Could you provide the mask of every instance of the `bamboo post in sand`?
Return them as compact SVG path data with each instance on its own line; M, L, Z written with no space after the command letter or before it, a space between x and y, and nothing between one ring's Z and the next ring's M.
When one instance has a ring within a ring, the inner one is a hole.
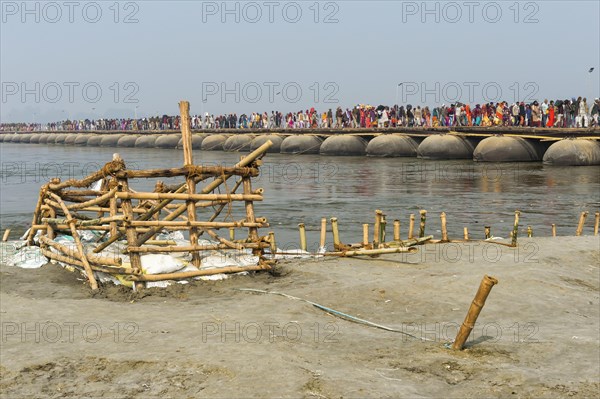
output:
M489 226L484 226L484 229L485 239L487 239L491 238L491 227Z
M471 305L464 321L456 337L452 346L452 349L457 350L462 350L464 344L468 338L482 309L489 294L494 285L498 283L498 280L492 277L485 275L480 284L479 288Z
M6 229L3 235L2 241L5 242L9 241L8 240L9 235L11 231L11 229L9 228L7 229Z
M413 237L413 233L415 221L415 216L414 214L410 214L409 223L408 235L408 239L412 239Z
M82 244L80 240L78 232L75 226L75 219L73 219L70 212L62 200L59 196L53 193L49 193L60 206L69 222L70 229L77 248L79 253L80 259L83 265L86 272L87 277L90 282L91 289L94 291L98 290L98 285L93 273L93 271L88 260Z
M556 226L557 225L553 224L551 226L552 233L552 237L556 237Z
M515 214L515 216L512 234L511 235L511 246L516 248L517 244L518 233L519 219L520 211L516 209Z
M578 225L576 232L576 236L580 236L582 235L584 226L588 213L587 211L583 211L585 212L581 212Z
M400 232L400 220L396 219L395 221L394 219L394 241L399 242L401 241Z
M320 248L321 248L325 247L326 241L327 221L327 219L326 218L322 218L321 221L320 240Z
M469 236L468 229L469 228L465 227L463 229L463 237L465 241L469 240Z
M340 242L338 226L338 222L337 218L334 217L330 219L332 227L333 238L334 244L334 248L335 250L339 250L341 242Z
M380 247L384 247L383 246L386 241L386 227L387 223L386 221L385 214L382 214L381 218L380 229L381 233L380 234Z
M531 226L528 226L527 229L527 234L529 238L533 237L533 231Z
M446 216L445 212L443 212L440 214L441 224L441 231L442 237L441 242L448 242L447 227Z
M369 245L369 224L363 224L363 238L362 243L363 247L368 247Z
M255 216L254 212L253 201L245 201L246 217L246 221L250 223L255 223ZM252 188L251 181L250 177L243 177L242 180L243 190L245 195L249 195L252 194ZM249 227L248 232L248 238L253 242L257 242L259 239L258 231L257 227ZM260 255L263 251L259 249L254 249L253 252L254 255Z
M425 236L425 232L426 218L427 211L425 210L421 210L420 213L420 223L419 238L421 238Z
M189 109L190 105L188 101L182 101L179 103L180 113L180 119L182 136L182 140L184 160L184 166L193 166L192 143L192 137L190 125ZM194 200L189 200L185 202L187 206L188 219L191 223L196 221L196 209ZM196 193L196 183L192 174L188 173L186 177L187 193L192 195ZM190 227L189 232L190 242L193 247L198 244L198 227ZM192 254L192 264L198 268L200 267L201 260L198 252L194 251Z
M303 223L299 223L298 225L299 229L300 239L300 247L302 251L307 251L306 235L305 224Z
M376 210L375 213L374 231L373 234L373 248L379 248L379 246L381 242L380 235L381 237L381 221L383 213L381 210Z
M600 212L596 212L595 215L594 233L594 236L597 236L599 231L600 221Z

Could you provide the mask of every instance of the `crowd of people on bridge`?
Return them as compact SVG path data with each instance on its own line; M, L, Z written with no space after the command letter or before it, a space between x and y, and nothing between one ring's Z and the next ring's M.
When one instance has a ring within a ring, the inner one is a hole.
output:
M278 111L244 114L213 115L208 113L191 116L191 128L195 130L209 129L332 129L355 128L392 128L413 127L420 128L466 126L477 126L486 127L497 126L567 128L584 128L600 126L600 101L597 97L592 104L588 104L587 99L579 97L568 100L534 101L530 103L520 102L509 103L505 101L501 102L471 105L458 102L453 104L435 107L404 105L386 106L382 105L376 106L361 104L344 110L340 107L319 112L313 108L284 114ZM92 131L96 130L143 131L178 130L180 126L180 117L164 115L146 118L139 118L67 120L49 123L45 125L37 123L20 123L0 124L0 131Z

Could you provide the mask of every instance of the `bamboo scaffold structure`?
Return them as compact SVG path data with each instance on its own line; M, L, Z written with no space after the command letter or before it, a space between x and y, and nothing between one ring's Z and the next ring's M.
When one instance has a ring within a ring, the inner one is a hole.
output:
M159 281L184 276L203 276L220 273L263 270L269 269L272 262L263 261L263 250L271 245L269 238L258 235L258 229L269 227L267 219L255 216L254 201L263 201L263 188L252 189L251 179L258 176L263 157L272 144L269 140L231 167L196 165L193 160L189 110L189 102L183 101L179 103L184 158L182 167L166 169L130 170L118 153L99 170L80 180L74 179L62 181L57 177L41 187L27 238L28 245L40 245L44 256L83 270L93 291L98 289L97 271L117 275L141 288L144 281ZM188 252L191 256L191 266L198 270L188 270L183 274L166 273L147 276L142 269L141 256L148 253L173 253ZM258 264L246 267L202 269L200 252L212 250L248 250L260 259ZM132 187L138 179L159 179L182 177L185 182L167 187L161 180L157 181L153 192L136 191ZM189 234L189 245L181 245L172 240L156 240L156 234L183 230ZM85 229L103 233L93 250L85 249L80 236ZM121 258L111 258L100 253L115 246L120 253L129 257L129 265L122 263ZM59 232L72 236L75 247L65 246L53 240ZM209 244L198 241L203 233L213 241ZM236 234L243 239L234 240L236 230L247 229L247 234ZM237 214L245 213L245 218L234 221L233 213L237 210ZM230 179L236 179L235 184L228 183ZM221 237L220 230L226 231Z

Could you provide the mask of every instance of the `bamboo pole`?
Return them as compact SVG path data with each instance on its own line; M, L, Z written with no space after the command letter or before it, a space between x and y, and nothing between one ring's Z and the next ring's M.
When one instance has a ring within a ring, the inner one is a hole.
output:
M421 238L425 236L425 228L427 211L425 210L421 210L420 213L420 224L419 237Z
M484 226L484 229L485 239L487 239L491 238L491 226Z
M113 194L109 199L109 214L111 218L117 216L118 210L117 198ZM118 235L118 227L116 222L110 222L110 237L114 237L114 236ZM111 179L109 183L109 188L118 190L118 184L115 179Z
M399 253L416 252L418 248L410 247L398 247L396 248L389 248L367 249L363 249L343 251L333 252L329 252L325 253L325 256L333 256L348 257L366 255L368 256L373 255L388 254Z
M271 268L267 265L255 265L257 266L235 267L230 267L207 269L195 271L180 272L165 274L159 274L153 275L149 274L133 275L127 278L133 281L145 282L150 281L178 280L202 276L206 276L218 274L226 274L255 271L267 270Z
M551 225L552 232L552 236L555 237L556 237L556 225L554 224Z
M581 212L578 225L576 232L576 236L580 236L582 235L585 222L588 215L588 212L586 211L582 211L584 212Z
M34 211L31 224L34 225L38 224L39 222L41 207L44 201L44 198L48 189L48 185L43 185L40 191L37 202ZM35 230L31 229L28 235L27 240L27 245L33 245L34 243L33 239L35 234Z
M382 247L386 240L386 226L387 224L385 214L382 214L381 216L380 231L380 247Z
M600 221L600 212L596 212L595 215L594 233L594 236L597 236L599 231Z
M10 234L11 230L10 228L7 228L4 232L2 240L3 242L7 242Z
M75 222L76 220L72 218L70 211L62 201L62 199L57 195L53 193L48 193L60 206L67 217L69 222L70 229L74 240L79 253L80 259L86 272L87 277L90 282L91 289L94 291L98 290L98 285L91 268L82 244L80 240L79 234L76 228Z
M363 247L365 247L369 246L369 224L363 224L363 238L362 243Z
M126 178L130 179L135 178L157 178L172 177L192 175L203 175L200 181L210 177L222 176L224 174L240 176L258 177L260 171L254 167L235 167L209 166L195 165L191 164L185 164L182 168L160 169L138 170L124 170L115 174L116 177L121 178Z
M188 166L193 165L192 144L192 137L190 124L189 109L190 105L188 101L181 101L179 104L180 110L182 139L184 159L184 166ZM193 198L189 198L186 202L187 207L188 219L191 226L189 230L190 243L194 246L198 244L198 238L199 236L197 227L193 226L196 221L196 212L195 201ZM192 174L188 173L186 176L187 194L189 196L195 195L196 189L196 183ZM192 264L199 269L201 262L198 252L194 251L192 254ZM163 199L167 198L159 198Z
M300 249L303 251L307 251L306 232L304 223L299 223L298 225L299 229L300 239Z
M203 200L214 201L262 201L264 197L259 194L246 193L242 194L204 194L182 193L153 193L145 192L147 193L117 192L116 197L120 199L131 199L154 200L171 200L194 201L199 201ZM250 179L245 177L242 179Z
M169 221L161 220L159 221L152 220L148 221L133 221L129 222L132 226L137 227L189 227L212 228L223 228L242 227L253 228L266 227L266 223L238 221L230 222L221 222L177 221Z
M334 248L335 250L339 250L341 246L340 238L339 237L338 222L337 218L333 217L330 219L331 223L333 236Z
M403 247L407 247L416 245L423 244L433 239L433 235L431 235L420 238L415 238L397 242L393 241L386 244L391 247L396 247L398 246Z
M383 212L380 210L376 210L375 213L375 218L373 236L373 248L379 248L381 241L380 237L381 233L381 229L380 225Z
M235 239L235 229L234 227L230 227L229 230L229 236L231 241L234 241Z
M269 239L270 249L271 255L272 253L274 257L276 255L274 255L277 251L277 247L275 239L275 235L272 231L268 233Z
M260 242L258 243L240 243L235 248L231 248L229 245L221 244L198 245L180 246L175 245L173 246L157 246L127 247L127 252L146 253L178 252L208 251L212 250L235 249L240 250L245 248L252 249L262 249L270 247L270 243L264 243Z
M138 234L135 227L131 225L130 221L133 219L133 207L130 199L122 199L121 204L124 214L127 218L125 229L128 246L135 246L137 242ZM129 253L132 268L136 271L142 271L141 259L138 253ZM119 178L117 180L120 184L120 189L124 192L129 192L129 187L128 180ZM142 284L134 284L134 288L138 289L142 288Z
M528 226L527 229L527 234L529 238L533 237L533 231L531 226Z
M463 229L463 238L466 242L467 241L469 240L469 236L468 229L469 228L465 227Z
M73 249L56 242L49 238L44 236L40 236L40 242L44 244L52 247L58 250L67 256L75 259L79 256L77 251ZM115 258L98 256L94 254L86 253L87 258L90 263L94 263L100 265L107 265L120 267L122 264L122 260L118 257Z
M247 223L251 224L255 222L255 217L254 208L252 200L245 200L246 219ZM244 194L248 195L252 192L252 188L251 181L250 177L242 177L242 183ZM257 227L249 227L248 232L248 238L250 241L257 242L259 238ZM255 255L259 255L263 252L260 250L254 250L253 253Z
M445 212L440 213L441 225L442 242L448 242L447 225L446 216Z
M394 219L394 241L398 242L401 241L400 227L400 220L396 219L395 221Z
M87 226L102 225L106 223L121 221L126 220L126 216L122 215L118 215L113 217L101 218L86 220L80 220L74 219L74 222L77 227L82 226ZM68 224L68 218L54 218L44 217L40 220L44 223L54 225Z
M77 259L73 258L63 255L57 254L45 248L41 248L41 253L46 257L64 263L81 267L85 269L84 263ZM116 267L103 266L94 264L91 264L90 267L93 271L97 271L112 274L139 274L140 272L130 268Z
M88 187L95 182L102 179L108 175L113 175L125 168L125 164L118 154L113 154L113 160L105 164L103 168L96 172L95 172L81 180L71 179L61 183L59 178L55 180L59 183L51 182L48 186L48 188L53 191L57 191L69 187L74 187L79 188Z
M516 209L515 214L513 229L511 239L511 244L512 248L517 246L518 232L519 220L520 211Z
M452 346L453 350L462 350L462 349L472 330L490 292L494 285L498 283L498 280L492 277L486 275L482 280L474 299L471 304L465 319L456 337Z
M83 202L67 206L68 209L73 210L80 210L90 206L92 206L103 203L111 199L117 193L118 187L113 187L109 191L102 195L96 198Z
M408 235L408 239L412 239L413 238L413 234L415 221L415 216L414 214L410 214L409 223Z
M321 221L320 240L320 248L324 248L326 243L327 219L326 221L326 218L322 218Z

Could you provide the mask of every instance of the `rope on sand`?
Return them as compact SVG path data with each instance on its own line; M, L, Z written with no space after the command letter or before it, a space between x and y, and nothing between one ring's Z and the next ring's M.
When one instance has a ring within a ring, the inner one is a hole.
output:
M283 293L272 291L268 291L256 289L244 288L238 288L239 291L266 294L270 294L282 296L287 298L308 303L317 308L335 316L354 322L385 330L388 331L398 333L417 339L424 341L434 341L424 337L418 337L403 331L375 323L349 315L345 313L332 309L311 301L293 296Z

